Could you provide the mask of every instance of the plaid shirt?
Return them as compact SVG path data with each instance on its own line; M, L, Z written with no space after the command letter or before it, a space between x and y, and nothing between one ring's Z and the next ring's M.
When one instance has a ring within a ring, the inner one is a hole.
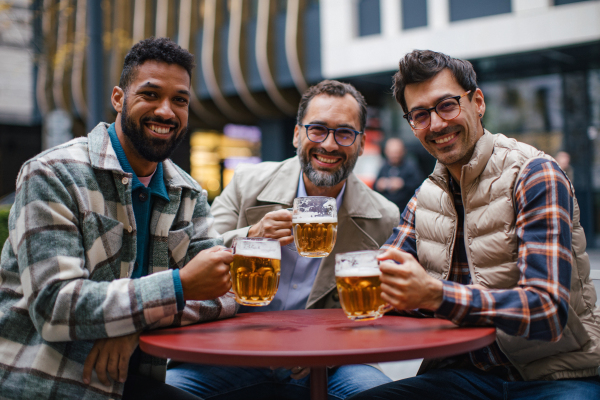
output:
M449 278L443 282L443 302L434 315L450 320L459 325L492 325L511 335L546 341L558 341L567 320L571 271L571 238L573 199L567 179L556 163L543 159L536 159L524 168L515 188L516 220L516 232L518 236L518 257L517 264L521 272L519 286L511 289L476 289L468 285L472 284L463 237L464 212L460 187L451 180L451 188L458 217L455 245ZM469 353L470 361L479 369L497 372L506 379L517 380L522 378L496 344ZM417 205L416 193L404 211L399 225L383 247L395 247L410 253L417 259L415 232L415 212Z
M102 386L94 372L90 386L82 382L83 364L96 339L121 336L158 327L187 324L231 316L235 313L235 301L229 296L210 301L188 301L183 311L178 312L172 270L182 267L200 251L222 243L215 232L205 193L192 178L168 160L163 162L164 180L170 201L156 199L151 216L148 276L129 280L136 260L136 228L131 200L132 176L122 170L108 136L106 124L100 124L85 138L76 139L42 153L24 164L17 180L16 199L9 218L10 236L3 247L0 268L0 398L50 399L61 398L94 399L120 398L124 385L118 382L109 387ZM139 373L164 379L166 361L142 353Z

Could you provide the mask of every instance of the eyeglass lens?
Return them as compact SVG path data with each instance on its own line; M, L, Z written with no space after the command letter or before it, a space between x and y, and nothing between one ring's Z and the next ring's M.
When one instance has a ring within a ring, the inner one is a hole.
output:
M457 117L460 113L460 106L459 99L455 98L449 98L443 100L435 106L435 111L443 120L450 120ZM420 109L419 110L415 110L410 113L410 121L414 128L420 129L428 127L431 121L431 110Z
M344 146L348 146L354 143L355 136L355 132L348 128L338 128L334 130L334 136L335 140L339 145ZM312 141L317 143L325 141L330 130L326 127L321 125L310 125L307 129L308 138Z

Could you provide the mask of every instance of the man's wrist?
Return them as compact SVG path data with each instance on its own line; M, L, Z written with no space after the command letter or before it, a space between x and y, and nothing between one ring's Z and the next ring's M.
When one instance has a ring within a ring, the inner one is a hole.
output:
M257 237L258 235L258 231L257 233L258 228L256 227L259 225L252 225L251 227L250 225L247 235L247 237Z
M431 277L428 287L429 296L428 297L429 300L427 306L423 307L429 310L436 311L441 305L443 301L444 296L443 291L443 283L439 280Z

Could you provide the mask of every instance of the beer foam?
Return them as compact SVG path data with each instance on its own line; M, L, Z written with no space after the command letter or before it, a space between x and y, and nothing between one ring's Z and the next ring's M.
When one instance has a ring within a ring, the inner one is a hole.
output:
M242 244L238 243L235 250L235 255L240 255L248 257L256 257L274 259L281 260L281 250L278 242L277 247L267 246L270 248L255 248L256 244L252 242L252 247L247 245L247 243Z
M367 277L380 276L381 274L379 268L363 268L357 267L359 268L347 268L339 270L335 272L336 277Z
M301 214L297 216L293 216L292 223L299 224L315 223L317 224L334 223L338 223L337 218L327 216L319 217L311 217L310 214L312 213L308 213L304 214Z

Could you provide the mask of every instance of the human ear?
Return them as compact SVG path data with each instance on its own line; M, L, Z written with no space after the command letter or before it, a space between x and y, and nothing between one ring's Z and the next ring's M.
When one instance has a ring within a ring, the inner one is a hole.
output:
M299 125L296 125L294 129L293 144L294 147L297 148L299 147L299 143L300 137L299 139L300 130Z
M121 113L122 112L124 99L125 97L123 89L117 86L116 85L113 89L111 96L111 102L113 106L113 107L117 113Z

